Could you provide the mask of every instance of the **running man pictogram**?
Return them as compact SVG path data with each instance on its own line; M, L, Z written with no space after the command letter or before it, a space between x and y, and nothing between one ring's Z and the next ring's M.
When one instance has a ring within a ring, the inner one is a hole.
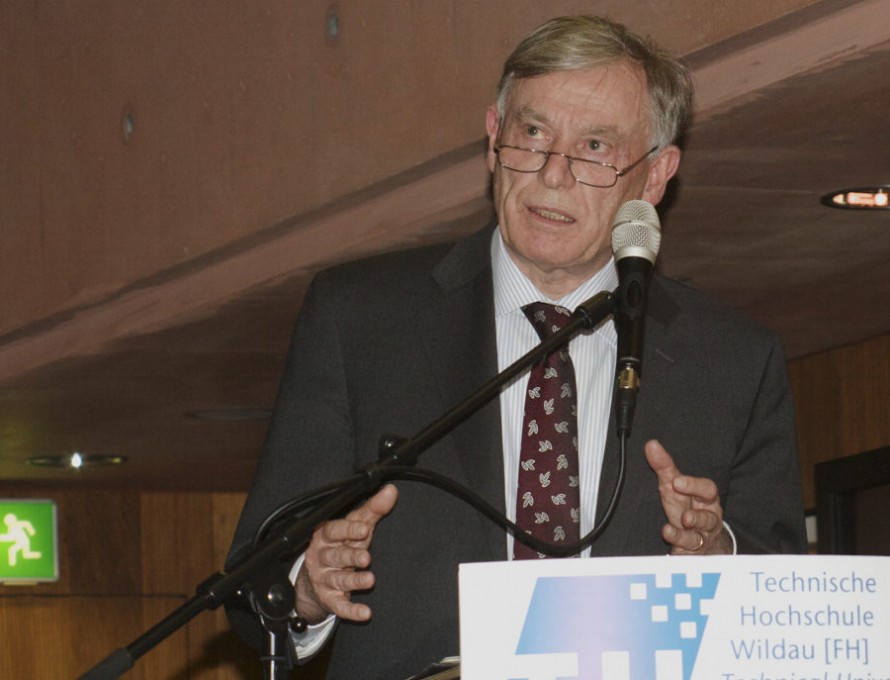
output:
M31 551L31 539L36 533L32 523L26 520L21 520L13 513L9 513L5 516L4 521L8 529L6 533L0 535L0 542L12 542L8 550L8 562L11 567L16 566L19 553L23 559L38 559L43 555L39 552Z

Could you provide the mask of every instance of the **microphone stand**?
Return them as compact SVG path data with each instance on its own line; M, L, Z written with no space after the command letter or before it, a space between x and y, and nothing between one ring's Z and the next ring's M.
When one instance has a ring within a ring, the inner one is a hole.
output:
M318 506L297 518L290 519L283 528L258 546L227 573L217 572L199 585L193 597L126 647L117 650L82 676L79 680L112 680L130 669L135 661L203 611L217 608L233 597L250 592L251 602L265 630L264 677L270 680L284 679L287 668L286 638L289 617L294 608L294 591L284 560L292 557L307 546L314 530L321 522L337 517L380 488L397 470L414 465L422 452L497 395L506 383L566 343L578 331L593 328L614 312L615 298L612 292L601 292L579 305L566 325L487 382L463 401L410 439L385 439L378 461L367 465L345 481L339 489Z

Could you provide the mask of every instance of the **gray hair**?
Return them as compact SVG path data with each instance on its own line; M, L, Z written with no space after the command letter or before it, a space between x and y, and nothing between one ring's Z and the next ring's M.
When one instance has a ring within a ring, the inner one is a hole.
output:
M679 137L692 106L693 86L689 70L679 60L656 45L650 40L634 34L622 25L600 17L576 16L555 18L545 23L525 38L507 59L497 90L497 106L499 117L503 123L508 99L516 81L559 71L591 68L622 60L639 65L646 75L649 93L650 143L660 149L672 143Z

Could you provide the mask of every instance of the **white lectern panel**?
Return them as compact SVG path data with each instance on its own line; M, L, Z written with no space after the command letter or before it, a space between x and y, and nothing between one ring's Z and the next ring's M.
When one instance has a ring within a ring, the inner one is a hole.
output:
M890 680L890 557L792 556L666 557L545 560L470 564L460 567L461 679L472 680Z

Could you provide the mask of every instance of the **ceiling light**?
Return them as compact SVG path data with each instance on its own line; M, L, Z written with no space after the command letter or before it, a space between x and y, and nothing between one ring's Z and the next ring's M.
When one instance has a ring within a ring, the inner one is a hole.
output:
M820 200L822 204L833 208L857 210L885 210L890 209L890 186L885 186L853 188L835 192L822 196Z
M38 467L46 467L80 469L87 467L91 467L109 465L117 465L125 463L127 459L123 456L107 455L88 455L75 452L69 455L47 456L33 457L26 460L26 464Z

